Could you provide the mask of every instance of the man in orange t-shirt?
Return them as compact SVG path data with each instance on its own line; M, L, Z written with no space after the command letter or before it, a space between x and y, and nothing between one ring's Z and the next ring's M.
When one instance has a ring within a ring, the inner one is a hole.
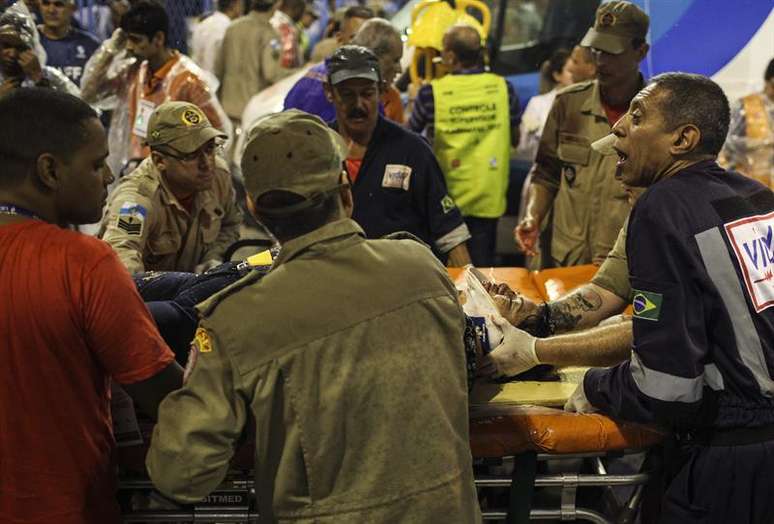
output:
M62 227L71 224L91 223L99 220L112 176L105 166L107 151L105 131L93 110L84 102L72 96L46 89L21 89L0 99L0 250L0 301L0 427L0 523L108 524L121 522L115 495L116 484L110 406L111 378L120 383L141 409L155 418L159 402L171 391L181 386L182 372L161 337L125 269L107 243Z
M146 158L150 152L145 143L148 121L155 108L167 101L185 101L197 105L207 116L212 125L230 136L232 131L231 124L216 96L218 84L217 79L194 63L190 58L167 46L169 21L165 8L155 1L143 0L137 3L122 17L122 28L117 30L110 39L103 43L86 64L82 79L82 98L91 104L106 105L111 98L118 98L111 121L109 141L110 151L109 165L114 172L119 172L129 160Z

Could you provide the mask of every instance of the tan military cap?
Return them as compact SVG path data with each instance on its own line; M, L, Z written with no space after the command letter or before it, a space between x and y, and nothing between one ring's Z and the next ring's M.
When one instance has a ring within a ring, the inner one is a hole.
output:
M219 137L225 139L227 135L212 126L207 117L199 107L194 104L187 102L172 101L159 105L151 115L148 122L147 145L151 147L166 146L183 153L192 153L212 139Z
M258 121L248 130L241 165L246 189L255 200L269 191L280 190L295 193L307 199L336 189L339 185L347 148L341 136L329 127L318 117L299 110L292 109L264 117Z
M650 17L635 4L624 1L614 1L600 5L597 10L594 26L588 30L580 45L586 47L592 47L611 54L620 54L630 47L634 38L645 40L648 30Z

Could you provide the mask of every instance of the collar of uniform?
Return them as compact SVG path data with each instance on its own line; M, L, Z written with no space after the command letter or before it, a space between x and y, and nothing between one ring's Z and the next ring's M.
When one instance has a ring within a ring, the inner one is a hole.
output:
M271 17L271 13L261 12L252 9L248 15L256 19L265 23L268 23Z
M598 80L593 80L593 90L592 95L585 100L581 109L581 113L590 113L600 118L607 119L607 116L603 107L601 97L601 92ZM645 85L644 78L640 72L639 75L639 87L638 91L642 89Z
M455 75L462 75L481 74L485 72L484 68L480 66L476 66L478 67L469 68L456 71L451 74Z
M385 130L386 126L386 122L383 116L380 113L377 117L377 122L368 143L366 150L366 154L369 149L371 149L371 145L377 142L381 137ZM337 120L334 120L328 123L329 127L339 133L340 133L340 127Z
M329 223L307 234L288 241L283 244L277 257L274 262L274 267L285 263L298 256L313 246L327 241L342 237L356 235L365 239L365 234L361 227L354 221L348 218Z

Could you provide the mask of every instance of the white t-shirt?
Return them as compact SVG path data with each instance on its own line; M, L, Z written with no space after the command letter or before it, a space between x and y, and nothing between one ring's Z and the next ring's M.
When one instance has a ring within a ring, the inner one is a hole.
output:
M223 39L226 31L231 21L229 17L220 11L216 11L211 15L201 22L194 28L192 38L192 52L191 56L196 63L202 68L209 72L214 74L216 57L220 51Z

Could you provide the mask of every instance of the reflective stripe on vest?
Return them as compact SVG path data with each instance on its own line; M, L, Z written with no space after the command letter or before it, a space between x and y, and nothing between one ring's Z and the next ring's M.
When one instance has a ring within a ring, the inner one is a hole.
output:
M503 78L490 73L469 75L448 75L432 82L435 107L435 127L434 150L446 178L448 190L464 216L491 218L501 217L506 208L506 195L509 172L510 146L510 124L507 87Z

